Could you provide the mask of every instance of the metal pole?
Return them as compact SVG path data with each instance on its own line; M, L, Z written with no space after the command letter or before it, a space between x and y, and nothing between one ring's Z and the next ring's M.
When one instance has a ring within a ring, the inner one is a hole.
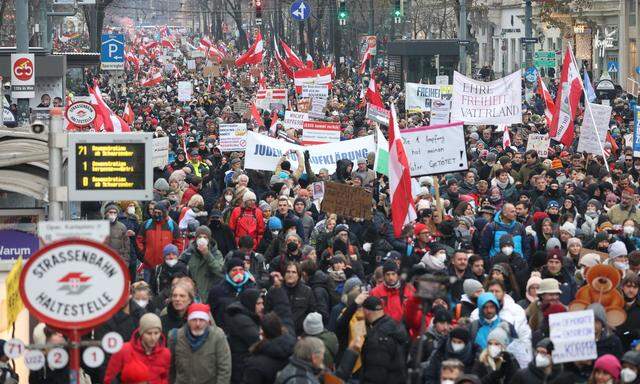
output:
M28 32L29 25L28 21L29 17L28 8L28 0L18 0L15 2L16 16L16 23L16 41L17 53L29 53L29 30ZM29 124L29 116L30 110L29 103L29 99L21 98L17 102L18 112L17 120L19 125Z
M532 4L531 0L525 0L525 39L531 39L532 37ZM529 68L533 66L533 43L527 40L525 47L526 49L525 54L525 58L526 68Z
M467 29L467 19L466 0L460 0L459 25L459 40L464 41L464 43L459 46L459 69L461 73L466 75L466 51Z
M62 108L53 108L50 113L51 117L49 128L48 140L49 154L49 220L62 220L62 202L58 200L58 196L59 190L62 185L62 149L57 144L57 139L63 131L63 112Z
M374 35L374 4L373 0L370 0L369 4L370 8L369 15L370 20L369 25L369 35Z

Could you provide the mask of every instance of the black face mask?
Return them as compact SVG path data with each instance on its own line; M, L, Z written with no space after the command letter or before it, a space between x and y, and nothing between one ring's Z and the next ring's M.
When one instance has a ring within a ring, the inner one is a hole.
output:
M155 221L160 222L163 220L164 216L165 215L159 214L154 216Z
M298 246L297 243L293 242L289 242L287 245L287 250L289 253L293 253L297 251L298 250Z
M220 228L222 224L219 220L214 220L212 221L211 222L211 227L216 228Z

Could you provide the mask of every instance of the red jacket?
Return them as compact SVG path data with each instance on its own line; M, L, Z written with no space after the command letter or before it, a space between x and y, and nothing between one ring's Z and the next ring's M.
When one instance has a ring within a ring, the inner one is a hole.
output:
M136 329L132 335L131 339L123 345L122 349L112 356L109 361L106 370L104 378L104 383L109 384L114 380L123 369L126 364L133 359L146 365L150 374L151 379L147 382L150 384L169 384L169 375L171 360L171 354L169 349L165 347L165 339L163 334L159 342L149 355L146 354L142 345Z
M409 299L413 298L415 290L412 284L408 284L404 285L404 291L401 303L400 288L389 288L384 285L384 283L380 283L371 291L371 295L379 298L382 300L383 304L384 313L398 322L402 322L405 314L406 304Z
M420 335L421 326L420 322L423 314L421 306L421 299L415 296L406 302L405 311L405 322L412 340L413 340ZM433 311L428 311L425 317L425 330L431 325L434 315ZM457 325L457 319L452 319L452 325Z
M229 227L234 232L236 244L237 244L239 239L244 236L251 236L254 241L254 251L261 241L265 230L263 215L262 211L258 208L251 209L242 207L235 207L232 212L229 221Z
M142 225L136 238L136 243L139 249L144 255L145 264L149 267L154 268L164 262L163 257L163 250L166 245L172 243L180 248L180 239L178 226L171 218L167 217L162 222L157 222L153 219L149 219Z
M192 197L197 194L199 193L199 191L191 185L184 191L181 201L181 205L187 205Z

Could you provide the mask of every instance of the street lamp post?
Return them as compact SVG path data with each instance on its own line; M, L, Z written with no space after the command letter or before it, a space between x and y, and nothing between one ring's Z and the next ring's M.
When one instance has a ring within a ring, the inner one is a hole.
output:
M530 39L532 38L532 0L525 0L525 54L525 58L526 68L529 68L533 66L533 43Z

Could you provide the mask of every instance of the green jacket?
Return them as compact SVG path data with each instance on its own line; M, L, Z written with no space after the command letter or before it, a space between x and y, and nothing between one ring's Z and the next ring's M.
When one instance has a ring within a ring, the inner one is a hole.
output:
M178 330L170 333L168 344L171 352L170 384L229 384L231 377L231 352L225 335L221 328L213 325L209 328L208 338L201 347L193 352L186 335L188 324Z
M189 246L180 256L180 260L188 266L189 272L196 285L201 301L206 301L210 288L222 279L223 275L224 257L218 249L216 242L210 239L210 247L208 255L200 254L194 240Z
M336 356L337 356L339 347L338 340L335 334L325 329L322 333L313 336L320 339L325 344L324 364L326 367L330 367L332 370L336 368L334 367Z

